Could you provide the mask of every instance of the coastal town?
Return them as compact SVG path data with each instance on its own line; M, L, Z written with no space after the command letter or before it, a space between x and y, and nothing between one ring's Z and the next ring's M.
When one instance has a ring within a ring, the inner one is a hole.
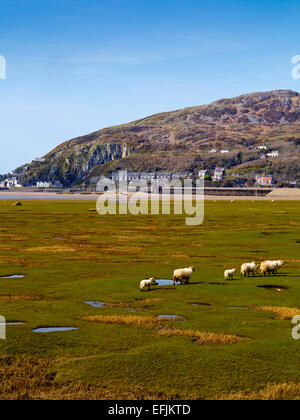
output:
M205 187L233 187L264 187L283 186L292 188L297 186L297 180L293 178L289 178L268 173L263 172L257 173L241 173L235 170L235 166L223 167L218 165L205 170ZM23 182L23 176L32 164L37 166L49 163L45 157L36 157L32 162L5 175L0 175L0 190L7 190L27 188L39 190L57 190L69 188L84 190L83 189L91 190L96 185L100 177L91 177L88 182L84 182L80 185L74 186L68 185L53 177L49 176L45 176L35 179L30 182ZM139 180L140 181L166 181L190 179L195 179L199 176L197 171L159 171L155 170L149 171L133 171L126 169L128 182ZM261 144L252 148L253 152L258 153L258 158L262 160L277 160L280 156L279 150L273 150L265 144ZM209 149L207 153L211 155L229 155L233 153L230 149L214 149ZM114 181L119 179L119 171L111 171L105 176Z

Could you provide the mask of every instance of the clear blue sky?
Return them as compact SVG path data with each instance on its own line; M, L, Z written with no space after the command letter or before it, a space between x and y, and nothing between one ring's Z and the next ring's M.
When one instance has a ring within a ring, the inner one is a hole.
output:
M0 17L0 55L5 56L7 64L7 79L0 81L0 173L4 173L45 153L63 141L104 127L129 121L158 112L207 103L217 99L255 91L287 88L300 91L300 81L291 77L291 58L300 53L300 36L299 25L300 15L299 0L282 1L254 0L248 1L152 0L1 0Z

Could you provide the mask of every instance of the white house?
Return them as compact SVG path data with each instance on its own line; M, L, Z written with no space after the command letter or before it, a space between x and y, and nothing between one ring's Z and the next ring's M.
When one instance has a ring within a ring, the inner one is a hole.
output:
M216 149L213 149L209 150L209 153L217 153L217 150Z
M17 188L21 188L22 186L19 182L16 177L12 177L14 178L9 178L4 180L4 181L0 183L0 188L10 188L14 187Z
M269 153L267 153L267 155L268 157L275 158L279 156L279 151L275 150L276 151L273 151Z
M227 149L224 149L220 151L222 154L231 152Z
M265 145L261 145L257 147L257 150L259 151L266 150L264 151L268 150L267 146Z
M53 185L52 184L51 182L47 182L39 181L36 183L36 187L39 188L49 188Z
M219 181L223 180L223 177L225 169L224 168L216 167L214 173L213 177L213 181Z

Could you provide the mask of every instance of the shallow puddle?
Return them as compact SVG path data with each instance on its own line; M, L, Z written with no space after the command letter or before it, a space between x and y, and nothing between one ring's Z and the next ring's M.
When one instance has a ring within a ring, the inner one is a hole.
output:
M21 322L14 321L10 322L4 322L6 323L0 322L0 326L6 325L4 326L11 325L25 325L25 322Z
M164 285L173 285L173 280L167 279L155 279L156 282L159 286Z
M86 301L88 302L83 302L85 303L96 308L101 308L105 306L106 306L108 305L104 302L92 301Z
M186 319L185 318L181 316L173 315L158 315L158 318L161 319L166 319L182 321Z
M40 327L42 328L37 328L31 331L41 333L57 332L64 331L76 330L79 328L73 327Z
M211 304L202 302L196 302L191 304L193 305L191 306L211 306Z
M274 290L279 292L281 291L288 290L289 288L285 286L269 285L260 285L256 287L263 288L270 290Z
M2 279L6 279L19 278L23 278L27 276L24 274L11 274L13 275L1 276L0 277Z
M119 306L114 304L104 303L106 302L92 301L86 301L84 303L96 308L111 307L122 309L123 309L134 312L138 310L136 308Z

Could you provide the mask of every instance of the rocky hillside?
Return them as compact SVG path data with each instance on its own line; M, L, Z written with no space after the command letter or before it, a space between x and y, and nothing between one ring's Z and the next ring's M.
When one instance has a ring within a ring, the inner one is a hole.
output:
M226 167L228 180L240 176L249 177L257 173L271 173L280 181L300 178L300 94L287 89L249 94L230 99L222 99L207 105L192 107L180 110L153 115L127 124L103 129L93 133L67 141L48 153L43 160L26 165L16 170L23 182L28 185L40 180L60 181L65 186L94 183L98 176L120 168L130 170L153 171L157 170L190 171L196 173L201 169L206 169L210 174L216 166ZM278 150L280 155L274 159L265 155L273 150ZM267 151L257 150L259 145L267 145ZM214 148L217 153L209 153ZM229 153L220 153L225 149Z

